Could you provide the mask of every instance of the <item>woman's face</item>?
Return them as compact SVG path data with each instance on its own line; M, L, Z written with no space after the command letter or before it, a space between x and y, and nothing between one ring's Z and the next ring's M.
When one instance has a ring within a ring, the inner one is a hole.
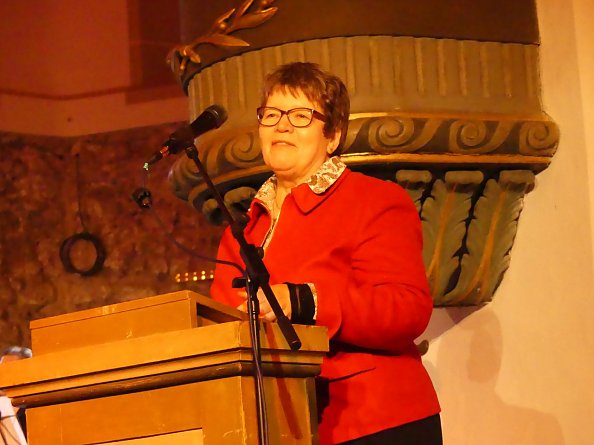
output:
M283 115L281 119L275 126L267 127L260 125L259 130L262 152L265 164L271 168L279 180L287 183L291 186L295 186L308 180L329 157L336 148L340 139L340 131L329 139L323 133L324 122L314 117L310 125L303 128L293 127L288 120L287 116ZM285 93L277 90L269 96L266 105L268 107L274 107L285 111L297 108L311 108L323 112L320 107L309 101L301 91L294 97L290 92Z

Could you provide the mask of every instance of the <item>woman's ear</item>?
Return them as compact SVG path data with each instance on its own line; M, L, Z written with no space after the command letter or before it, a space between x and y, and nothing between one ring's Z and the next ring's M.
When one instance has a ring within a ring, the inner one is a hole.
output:
M336 130L333 136L329 139L327 148L327 152L330 157L338 147L341 137L341 132L340 130Z

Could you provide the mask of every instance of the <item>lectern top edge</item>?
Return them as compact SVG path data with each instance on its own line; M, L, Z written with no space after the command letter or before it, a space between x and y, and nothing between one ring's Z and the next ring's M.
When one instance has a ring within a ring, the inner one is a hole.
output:
M87 309L64 314L57 315L30 321L30 329L36 329L63 323L105 316L111 313L131 311L144 307L160 305L166 303L191 299L195 300L210 307L227 312L232 311L239 321L247 319L242 312L226 306L203 295L187 290L183 290L165 294L121 302L96 308Z

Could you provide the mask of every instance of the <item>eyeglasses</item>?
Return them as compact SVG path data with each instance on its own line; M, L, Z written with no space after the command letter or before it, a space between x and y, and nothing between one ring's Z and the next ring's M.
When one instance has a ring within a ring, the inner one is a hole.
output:
M323 122L326 122L326 117L315 109L303 108L296 108L284 111L274 107L261 107L257 109L258 122L263 126L269 127L277 125L281 121L282 116L286 114L290 123L293 127L300 128L306 127L310 125L314 117Z

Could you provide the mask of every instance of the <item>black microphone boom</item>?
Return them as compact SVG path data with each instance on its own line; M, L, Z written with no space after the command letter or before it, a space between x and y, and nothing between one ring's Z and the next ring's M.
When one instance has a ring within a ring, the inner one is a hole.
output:
M202 112L192 123L183 126L176 130L163 145L160 150L156 152L146 164L151 165L172 154L176 154L185 149L192 144L194 139L203 134L209 131L220 127L227 120L227 114L225 109L218 105L211 105Z

